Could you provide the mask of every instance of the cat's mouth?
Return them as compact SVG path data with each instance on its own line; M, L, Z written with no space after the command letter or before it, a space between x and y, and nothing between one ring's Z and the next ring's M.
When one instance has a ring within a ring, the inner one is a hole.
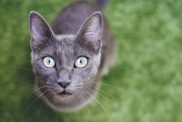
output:
M63 96L71 96L73 94L69 92L68 92L64 90L64 91L57 93L58 95Z

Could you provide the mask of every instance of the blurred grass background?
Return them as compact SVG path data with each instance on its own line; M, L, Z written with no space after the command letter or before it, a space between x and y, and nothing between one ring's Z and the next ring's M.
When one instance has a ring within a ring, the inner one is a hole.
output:
M47 21L51 22L60 9L72 2L71 0L46 0L42 1L38 0L0 0L0 122L182 122L182 49L182 0L110 0L104 13L108 20L117 41L118 49L117 61L115 66L111 71L109 75L103 78L101 89L96 100L89 105L78 112L68 113L61 113L55 112L48 107L31 92L34 84L34 77L31 70L29 41L30 40L28 24L29 10L35 10L42 14Z

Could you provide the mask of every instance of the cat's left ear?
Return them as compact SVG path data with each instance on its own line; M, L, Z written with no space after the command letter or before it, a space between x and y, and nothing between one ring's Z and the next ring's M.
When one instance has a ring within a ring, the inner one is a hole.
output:
M32 11L30 13L30 31L32 39L31 44L32 49L36 51L37 50L43 49L41 48L44 46L51 41L54 36L52 35L54 35L53 32L47 23L44 19L39 13Z
M103 20L101 12L96 12L94 13L89 17L88 18L83 25L82 25L77 34L79 44L80 44L84 47L88 49L90 49L97 52L100 50L101 46L101 40L103 28Z

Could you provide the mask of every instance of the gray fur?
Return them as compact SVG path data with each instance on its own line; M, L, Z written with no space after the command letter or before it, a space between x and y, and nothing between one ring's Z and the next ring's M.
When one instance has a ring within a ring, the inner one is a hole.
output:
M30 13L30 30L32 39L31 43L32 55L31 53L33 70L36 77L36 87L39 88L39 93L42 97L47 103L51 107L58 111L71 111L76 110L87 104L90 100L96 93L99 87L100 81L100 76L107 70L112 66L111 61L109 57L114 55L115 46L112 37L104 19L104 28L103 25L103 21L101 13L96 11L99 9L95 6L87 2L77 2L62 10L53 22L51 29L49 26L40 14L33 12ZM88 58L88 63L86 67L82 68L75 68L74 65L76 59L81 56L84 56ZM46 56L50 56L56 61L56 66L52 68L45 67L42 60ZM58 84L58 82L68 82L70 83L65 89ZM63 95L57 94L64 91L64 90L72 95Z
M108 1L109 0L96 0L96 5L101 9L103 9L106 5Z

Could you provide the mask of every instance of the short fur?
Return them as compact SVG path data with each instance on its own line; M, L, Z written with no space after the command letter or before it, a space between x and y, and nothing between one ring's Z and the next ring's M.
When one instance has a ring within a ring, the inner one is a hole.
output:
M76 110L89 103L90 99L93 98L98 90L100 82L100 76L106 74L111 66L112 66L115 55L115 46L111 32L110 32L105 19L103 21L103 18L96 5L94 5L88 2L75 2L60 12L53 22L51 27L48 25L41 15L35 12L30 12L30 30L32 39L31 44L32 54L31 52L33 71L36 77L36 86L39 90L39 94L47 103L51 107L58 111L71 111ZM88 58L88 64L83 68L75 68L74 65L76 59L81 56L84 56ZM51 56L55 61L57 65L53 68L49 68L45 67L42 60L46 56ZM61 82L69 82L69 84L65 89L58 84L59 80ZM70 93L72 95L60 95L59 93L63 92L64 90Z

